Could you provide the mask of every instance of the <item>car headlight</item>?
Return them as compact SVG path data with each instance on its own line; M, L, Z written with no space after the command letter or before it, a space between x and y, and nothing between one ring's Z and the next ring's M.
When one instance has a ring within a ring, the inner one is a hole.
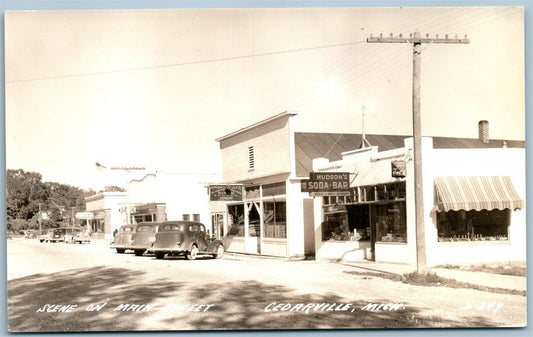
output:
M151 237L147 239L149 240L147 241L151 242L155 242L156 238L155 237Z

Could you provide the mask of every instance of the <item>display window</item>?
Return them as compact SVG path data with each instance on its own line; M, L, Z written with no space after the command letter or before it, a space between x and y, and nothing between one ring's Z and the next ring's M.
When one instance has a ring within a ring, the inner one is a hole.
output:
M376 242L392 242L405 243L407 242L406 219L406 207L405 202L391 202L391 203L375 205L376 233Z
M239 237L244 237L244 204L239 204L237 205L228 205L228 235L233 235Z
M355 187L350 195L323 196L324 221L322 225L322 241L362 241L407 243L406 224L405 180L392 183Z
M443 212L437 212L437 220L438 242L449 242L460 241L464 242L473 241L504 241L509 239L509 229L511 213L509 209L502 210L494 209L495 210L468 211L464 210Z
M263 234L265 238L286 238L286 202L263 202L263 213L264 211L263 219L264 229Z

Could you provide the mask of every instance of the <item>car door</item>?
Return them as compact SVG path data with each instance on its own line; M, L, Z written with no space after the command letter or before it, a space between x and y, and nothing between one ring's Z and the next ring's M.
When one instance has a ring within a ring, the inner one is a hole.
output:
M206 236L206 231L205 226L201 225L203 224L198 224L197 227L197 239L198 247L200 251L205 251L207 250L207 246L208 244Z

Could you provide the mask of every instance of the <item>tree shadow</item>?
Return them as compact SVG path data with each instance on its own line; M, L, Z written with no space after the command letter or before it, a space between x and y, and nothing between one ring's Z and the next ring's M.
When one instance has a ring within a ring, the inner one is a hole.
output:
M483 317L459 317L453 320L423 315L423 308L412 307L407 303L395 310L360 310L369 303L356 298L356 291L342 297L334 293L322 294L305 294L285 286L264 283L259 281L223 282L197 285L192 282L175 282L168 278L154 279L147 278L147 273L121 268L95 267L48 274L38 274L8 281L8 324L10 332L125 331L181 330L234 330L307 329L359 329L449 327L486 327L495 326L493 322ZM184 299L194 299L193 303L213 305L207 311L166 316L156 309L144 312L116 312L115 308L121 304L147 304L161 302L183 303ZM45 304L74 304L78 306L75 311L68 313L47 312L39 313L35 312ZM318 310L273 311L277 304L288 304L293 308L298 304L327 304ZM100 311L85 311L86 307L94 303L98 304L109 303ZM394 302L393 298L376 299L373 303L383 304ZM347 304L346 310L331 310Z
M78 331L132 331L138 328L136 320L126 319L116 319L114 308L121 304L149 304L154 302L159 298L173 295L183 286L179 283L157 282L139 282L145 273L122 268L94 267L66 271L50 274L38 274L9 281L7 286L8 292L8 327L11 332ZM35 312L46 304L61 305L78 305L74 312ZM109 303L99 311L88 311L84 310L90 305ZM133 314L146 314L139 312Z

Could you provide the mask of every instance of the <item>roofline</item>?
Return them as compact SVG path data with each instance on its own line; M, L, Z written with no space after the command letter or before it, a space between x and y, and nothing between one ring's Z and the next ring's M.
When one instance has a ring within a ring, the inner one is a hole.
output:
M237 135L250 130L257 127L261 126L282 118L285 117L292 117L296 115L298 113L286 111L279 114L273 116L261 121L256 123L240 129L224 136L215 139L216 142L219 142Z

